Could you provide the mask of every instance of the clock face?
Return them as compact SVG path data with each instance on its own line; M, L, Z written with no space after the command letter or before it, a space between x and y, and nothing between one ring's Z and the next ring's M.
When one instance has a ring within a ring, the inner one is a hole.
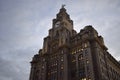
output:
M59 21L55 23L55 27L61 26L60 25L60 21Z

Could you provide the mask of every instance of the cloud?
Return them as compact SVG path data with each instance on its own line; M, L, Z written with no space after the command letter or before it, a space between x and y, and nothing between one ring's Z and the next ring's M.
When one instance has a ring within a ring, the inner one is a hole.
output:
M14 63L10 61L8 61L4 59L0 58L0 64L1 62L0 67L0 80L21 80L21 76L24 80L27 79L23 76L26 75L25 72L21 71L19 66Z
M37 53L38 52L38 48L36 48L32 46L33 47L29 47L25 49L21 48L22 49L14 49L8 52L4 52L4 55L1 55L0 58L0 64L1 62L0 67L0 80L21 80L22 77L23 80L27 80L29 78L30 68L30 61L32 60L33 54Z
M88 0L78 0L74 1L66 0L58 0L56 1L46 0L2 0L0 2L0 64L0 80L26 80L29 78L30 68L30 62L34 54L37 54L38 50L42 48L43 42L43 38L47 36L48 34L48 30L53 27L52 26L52 19L56 17L56 15L59 11L59 7L60 8L62 4L66 4L65 8L66 6L67 11L71 18L74 22L74 27L77 32L79 32L84 26L89 25L93 25L94 28L98 31L99 35L102 35L108 48L110 53L119 60L120 60L119 50L120 46L120 43L118 43L120 39L119 33L120 27L119 28L120 22L120 16L119 18L120 10L120 1L118 0Z

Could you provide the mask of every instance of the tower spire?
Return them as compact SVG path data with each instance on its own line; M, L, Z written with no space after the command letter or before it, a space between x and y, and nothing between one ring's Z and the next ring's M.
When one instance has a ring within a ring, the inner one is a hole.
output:
M71 20L70 19L69 14L67 14L65 7L67 5L63 4L62 4L61 8L58 14L57 15L57 19L62 20L64 18Z
M70 17L65 8L66 5L64 4L63 3L60 9L58 14L57 14L55 19L53 19L53 27L57 26L58 24L65 27L69 30L72 31L73 29L73 22L70 18ZM56 25L55 26L55 24L56 24Z

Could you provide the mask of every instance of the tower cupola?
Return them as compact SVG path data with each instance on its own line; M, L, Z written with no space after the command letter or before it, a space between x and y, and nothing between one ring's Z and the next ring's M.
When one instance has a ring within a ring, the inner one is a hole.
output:
M60 9L58 14L57 14L55 19L53 19L53 28L60 27L64 27L68 29L70 31L74 30L73 29L73 22L70 18L69 14L66 12L65 5L62 5L61 9Z

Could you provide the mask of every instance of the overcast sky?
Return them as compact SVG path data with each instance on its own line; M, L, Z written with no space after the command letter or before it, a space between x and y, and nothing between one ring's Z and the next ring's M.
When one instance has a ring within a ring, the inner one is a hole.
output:
M108 51L118 60L120 60L120 9L120 0L0 0L0 80L27 80L29 79L30 67L30 63L29 63L32 59L33 55L35 55L42 46L43 44L43 38L47 36L48 35L48 31L52 26L52 19L56 17L56 15L61 7L62 4L66 4L65 9L66 7L67 11L71 18L74 22L74 29L78 32L87 25L93 25L93 26L98 32L100 36L101 34L104 38L105 44L108 48Z

